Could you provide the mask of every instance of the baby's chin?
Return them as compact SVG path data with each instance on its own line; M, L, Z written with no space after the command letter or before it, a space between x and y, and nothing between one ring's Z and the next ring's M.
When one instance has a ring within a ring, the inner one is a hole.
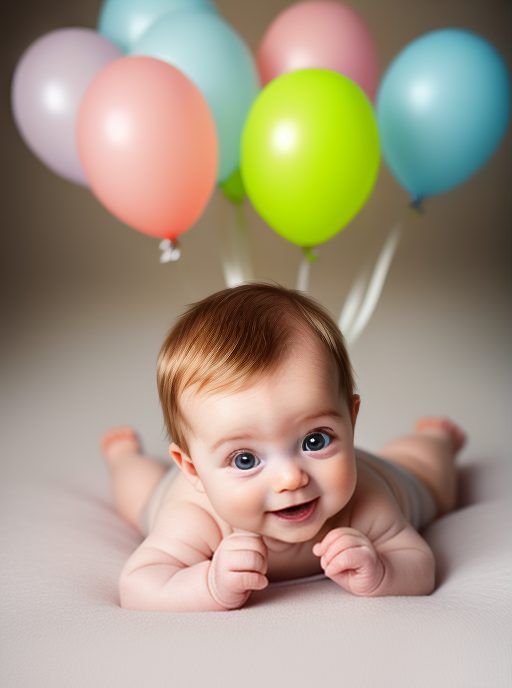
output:
M262 535L262 538L269 551L278 552L283 552L296 545L307 540L300 540L296 539L292 540L284 540L265 535Z
M298 533L290 533L279 538L267 535L262 532L262 538L269 550L276 552L286 551L288 548L309 542L315 537L316 533L308 533L307 535L296 532Z

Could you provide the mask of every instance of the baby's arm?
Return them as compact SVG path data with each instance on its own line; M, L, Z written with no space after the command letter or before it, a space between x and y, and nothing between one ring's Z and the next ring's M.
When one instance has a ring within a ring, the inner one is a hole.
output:
M138 610L183 611L224 611L238 608L246 602L254 590L260 590L268 585L267 572L267 549L260 535L244 531L235 531L223 538L219 527L210 514L199 506L188 502L178 502L166 506L159 511L153 531L127 561L120 577L119 587L121 607Z
M384 573L381 583L371 595L375 596L386 595L430 595L435 588L435 558L429 545L410 524L406 524L397 534L375 547L377 554L383 563Z
M215 611L226 610L209 593L208 574L211 563L210 558L222 539L218 526L208 513L195 504L180 502L161 510L153 530L126 562L119 579L120 607L133 610L178 611Z
M321 557L321 564L327 576L344 588L356 595L369 596L400 595L428 595L435 589L435 558L428 544L404 518L399 509L385 498L374 493L369 500L363 500L354 511L349 527L336 528L328 532L320 544L314 547L314 553Z

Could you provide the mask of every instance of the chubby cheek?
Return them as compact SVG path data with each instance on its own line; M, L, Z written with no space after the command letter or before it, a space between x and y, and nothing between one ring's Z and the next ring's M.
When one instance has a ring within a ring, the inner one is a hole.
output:
M219 486L215 491L215 502L214 507L221 517L230 523L242 527L250 521L256 516L263 513L264 507L258 491L251 488L246 484L237 484L236 480L228 484L225 482L222 487Z
M355 457L353 452L349 451L338 457L337 461L333 462L326 466L326 470L322 480L325 493L332 501L334 507L341 508L350 500L356 486L357 476Z

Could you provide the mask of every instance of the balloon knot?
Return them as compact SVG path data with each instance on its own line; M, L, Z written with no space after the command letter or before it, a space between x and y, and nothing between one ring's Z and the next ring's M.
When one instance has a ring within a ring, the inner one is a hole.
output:
M161 263L166 263L172 261L176 261L180 258L181 254L181 250L178 246L177 240L168 238L160 241L159 247L162 252L159 259Z
M311 247L307 246L309 247L302 247L303 252L308 261L313 262L317 261L318 260L318 256L315 252L315 247Z
M409 205L409 208L419 214L423 214L425 213L425 209L423 205L423 203L424 197L420 195L418 196L413 197Z

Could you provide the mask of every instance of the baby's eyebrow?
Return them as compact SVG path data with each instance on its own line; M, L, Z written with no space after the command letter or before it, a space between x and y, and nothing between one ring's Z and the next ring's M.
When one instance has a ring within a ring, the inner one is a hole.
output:
M331 417L342 418L343 416L339 411L331 409L307 414L298 418L296 422L298 424L321 417ZM250 432L247 432L243 434L239 433L235 435L223 438L214 443L210 449L211 453L215 451L222 445L231 441L249 439L256 439L258 436Z

